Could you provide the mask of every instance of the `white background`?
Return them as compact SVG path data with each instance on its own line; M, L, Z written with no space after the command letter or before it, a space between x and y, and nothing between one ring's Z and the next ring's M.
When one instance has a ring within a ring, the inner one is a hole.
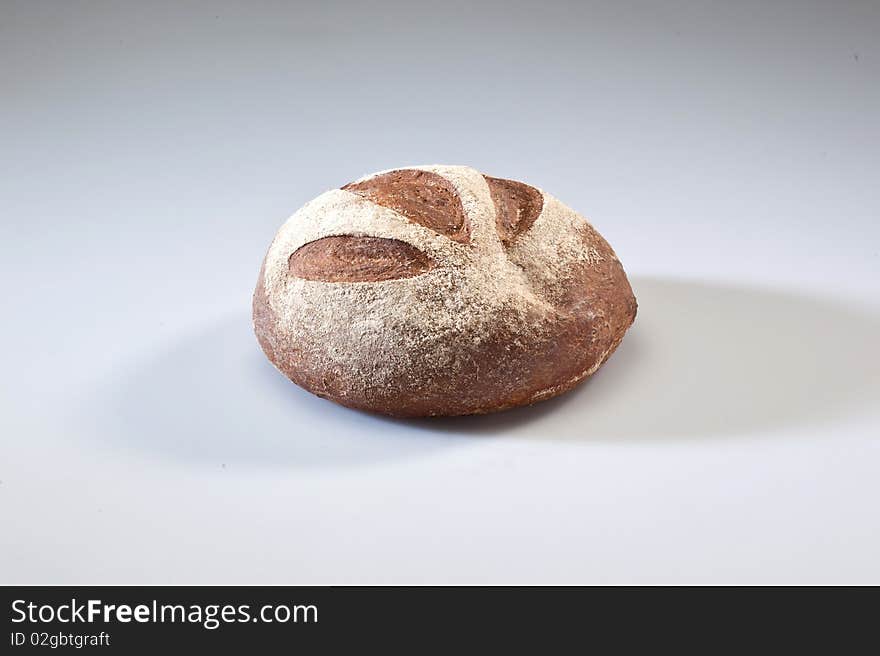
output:
M880 583L880 274L880 6L876 3L363 3L6 3L0 5L0 256L3 313L0 328L0 582L27 583ZM638 321L607 365L588 383L557 401L485 418L406 422L364 415L313 397L283 379L263 357L250 330L250 297L264 251L281 222L307 199L376 169L432 162L464 164L540 186L588 216L615 248L627 269L640 304Z

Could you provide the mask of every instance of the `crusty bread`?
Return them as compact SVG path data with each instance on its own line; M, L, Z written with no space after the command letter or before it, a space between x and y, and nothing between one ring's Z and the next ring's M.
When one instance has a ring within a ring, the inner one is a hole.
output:
M424 166L380 172L316 197L292 216L278 232L263 262L253 300L254 329L264 352L280 371L304 389L347 406L398 416L431 416L487 413L543 400L567 391L596 371L615 349L636 315L636 300L614 251L586 220L548 194L523 183L485 176L472 168L459 166Z

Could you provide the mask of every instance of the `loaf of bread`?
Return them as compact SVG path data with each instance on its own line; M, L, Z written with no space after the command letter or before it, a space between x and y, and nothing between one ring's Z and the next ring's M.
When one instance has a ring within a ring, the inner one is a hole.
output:
M349 407L406 417L478 414L529 404L561 394L593 374L617 347L636 315L636 302L622 266L611 247L585 219L547 193L520 182L487 176L469 167L437 165L382 171L321 195L297 211L279 230L264 259L253 300L254 328L261 347L271 362L292 381L313 393Z

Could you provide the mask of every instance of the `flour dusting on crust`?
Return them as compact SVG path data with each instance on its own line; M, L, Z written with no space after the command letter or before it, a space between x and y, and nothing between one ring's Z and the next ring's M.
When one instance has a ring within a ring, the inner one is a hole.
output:
M261 284L273 328L260 338L270 343L276 366L304 386L343 403L396 414L387 404L415 404L419 408L399 414L460 414L503 408L506 397L516 406L553 395L556 388L591 374L609 354L633 319L623 315L620 301L603 303L597 294L607 289L622 297L632 295L613 250L581 216L542 190L543 207L532 225L506 249L496 228L495 208L484 175L470 167L436 165L407 167L436 173L454 185L471 230L469 243L459 243L350 191L332 189L306 204L282 226L266 255ZM418 276L370 282L328 282L300 279L289 273L288 260L299 248L320 238L350 235L400 240L420 250L437 264ZM553 371L539 360L561 356L580 360L559 364L561 379L552 379ZM634 298L628 313L635 316Z

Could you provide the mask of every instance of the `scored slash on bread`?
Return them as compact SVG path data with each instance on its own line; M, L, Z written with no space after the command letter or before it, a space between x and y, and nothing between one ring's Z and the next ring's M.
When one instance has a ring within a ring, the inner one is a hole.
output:
M399 416L479 414L527 404L563 393L594 372L616 348L635 316L637 303L615 252L587 221L544 191L520 182L487 176L466 166L425 166L380 172L326 193L305 205L280 229L264 260L254 297L254 329L266 355L280 371L307 390L348 406Z

